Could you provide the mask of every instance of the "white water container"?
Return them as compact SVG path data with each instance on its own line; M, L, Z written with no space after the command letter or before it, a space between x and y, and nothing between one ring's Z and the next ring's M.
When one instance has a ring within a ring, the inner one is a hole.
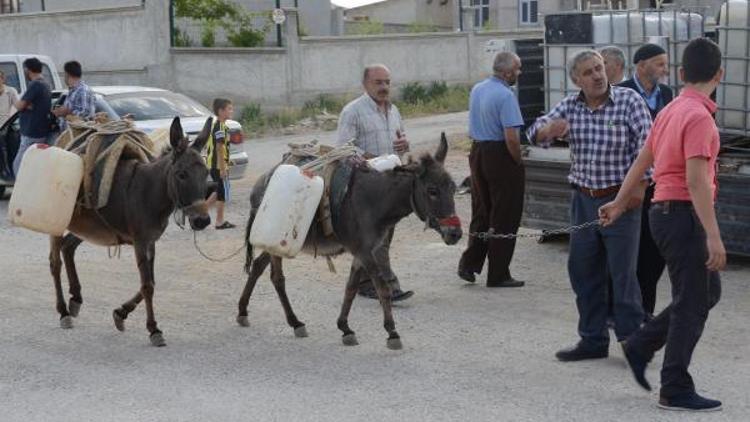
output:
M395 167L403 165L400 159L396 154L391 154L389 155L384 155L380 156L367 160L368 165L372 168L379 172L383 172L395 169Z
M302 247L320 202L324 188L324 182L322 177L305 174L298 167L291 165L280 165L275 171L269 182L259 209L252 226L249 241L253 246L264 250L271 255L288 258L292 258L298 254Z
M750 133L750 90L745 84L750 82L750 66L748 60L748 44L750 40L750 30L748 26L748 10L749 6L747 0L729 0L721 6L718 34L718 42L724 57L722 64L725 68L725 75L717 91L717 102L720 108L717 113L716 120L719 127L726 131L734 131L742 133Z
M70 223L83 177L84 166L82 158L75 154L56 147L49 147L44 144L35 144L28 148L23 157L8 207L8 217L12 224L39 232L59 236L63 234Z

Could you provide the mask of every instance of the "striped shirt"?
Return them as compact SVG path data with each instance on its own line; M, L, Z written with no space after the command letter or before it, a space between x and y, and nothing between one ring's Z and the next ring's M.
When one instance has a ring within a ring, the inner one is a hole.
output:
M71 114L79 117L84 120L89 120L94 118L95 112L95 100L94 95L90 88L83 81L79 81L77 85L69 89L69 92L64 102L64 106L68 108ZM66 128L66 122L64 118L59 118L61 130Z
M394 153L393 143L398 137L396 132L400 131L403 136L404 132L401 116L396 106L389 103L387 113L382 112L375 101L366 93L345 106L339 117L337 136L337 145L342 145L354 139L354 145L364 152L377 156Z
M571 95L565 98L546 115L538 119L527 131L528 140L545 147L550 145L552 140L535 140L536 132L554 119L566 119L570 125L569 141L572 165L568 179L570 183L592 189L599 189L622 184L627 173L645 142L651 127L651 117L646 103L636 91L626 88L611 86L607 101L596 110L592 110L587 106L582 93Z

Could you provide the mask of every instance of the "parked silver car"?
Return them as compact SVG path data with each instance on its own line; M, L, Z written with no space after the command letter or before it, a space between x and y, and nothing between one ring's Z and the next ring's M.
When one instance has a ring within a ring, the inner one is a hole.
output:
M184 95L161 89L135 86L91 86L92 91L96 94L96 112L105 112L114 120L128 117L133 119L136 126L148 134L159 129L168 129L174 117L179 115L183 128L192 140L201 130L207 118L213 115L211 111L196 101ZM248 157L243 147L244 137L241 124L233 120L228 120L227 124L230 134L230 159L229 178L233 180L243 178L247 169Z
M148 134L161 129L168 130L174 117L180 116L183 128L192 141L202 129L207 118L213 115L206 107L184 95L161 89L135 86L94 86L96 112L106 112L113 121L127 117L132 119L137 127ZM2 198L6 187L13 187L11 166L20 142L18 112L0 126L0 198ZM230 156L229 179L234 180L244 177L248 164L248 157L243 147L244 135L240 123L229 119L227 123L230 134ZM59 105L64 99L65 92L53 92L53 102Z

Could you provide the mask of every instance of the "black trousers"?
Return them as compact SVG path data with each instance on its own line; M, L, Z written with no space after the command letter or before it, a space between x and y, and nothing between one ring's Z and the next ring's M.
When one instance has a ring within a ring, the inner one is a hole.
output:
M663 273L665 266L665 262L653 238L651 231L649 213L654 195L655 185L650 185L645 192L642 210L640 243L639 248L637 267L637 275L641 291L643 311L648 315L653 315L655 309L656 301L657 284ZM613 304L612 291L612 280L610 275L608 283L608 303L609 315L613 314L612 308Z
M706 244L706 236L702 226L690 203L686 202L655 203L650 212L652 235L662 255L665 259L672 287L672 302L656 317L644 325L627 339L629 349L648 360L652 358L655 352L666 345L664 360L661 372L661 396L668 398L683 393L696 391L688 369L694 349L702 334L709 311L719 300L721 292L721 284L718 272L709 271L705 266L708 255Z
M525 177L524 167L515 162L509 152L505 142L474 142L469 157L471 176L472 216L470 224L470 232L484 232L491 228L497 233L516 233L519 227L523 208ZM509 267L512 259L515 247L515 239L492 239L487 242L471 236L467 248L462 255L459 265L463 269L480 274L486 258L488 262L487 281L503 281L511 278Z
M650 315L654 313L656 301L656 294L658 281L661 277L665 267L665 262L652 236L649 218L649 212L654 194L655 185L651 185L646 190L643 204L643 208L641 224L641 233L638 260L637 269L637 275L640 286L642 298L642 304L645 312Z
M366 291L375 288L371 277L360 263L356 259L352 262L352 266L350 270L350 276L356 277L359 280L358 291ZM384 245L389 251L395 231L395 226L389 230L384 241ZM394 273L392 280L388 280L392 290L401 290L400 282ZM388 266L390 269L390 260L388 256Z

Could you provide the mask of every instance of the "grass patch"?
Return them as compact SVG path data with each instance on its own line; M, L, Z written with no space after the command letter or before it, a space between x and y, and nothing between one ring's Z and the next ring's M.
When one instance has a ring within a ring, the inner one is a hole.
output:
M404 118L463 111L468 110L468 104L470 87L461 85L449 86L444 82L439 82L435 81L428 85L424 85L417 83L411 83L404 86L401 92L401 99L395 102Z
M338 115L351 98L328 95L320 95L308 101L301 107L289 107L273 112L265 112L259 103L250 103L242 107L240 118L245 133L255 137L270 133L293 133L306 130L333 130L337 128ZM400 99L395 102L403 118L417 117L438 114L464 111L468 110L468 103L470 88L462 85L448 86L445 82L436 81L429 84L411 83L404 86L400 93Z
M289 107L273 112L264 112L258 103L249 103L242 108L240 119L244 131L252 136L257 136L272 132L278 132L298 126L311 129L330 130L335 130L337 126L337 116L349 100L342 97L337 97L329 95L321 95L308 101L300 108Z

